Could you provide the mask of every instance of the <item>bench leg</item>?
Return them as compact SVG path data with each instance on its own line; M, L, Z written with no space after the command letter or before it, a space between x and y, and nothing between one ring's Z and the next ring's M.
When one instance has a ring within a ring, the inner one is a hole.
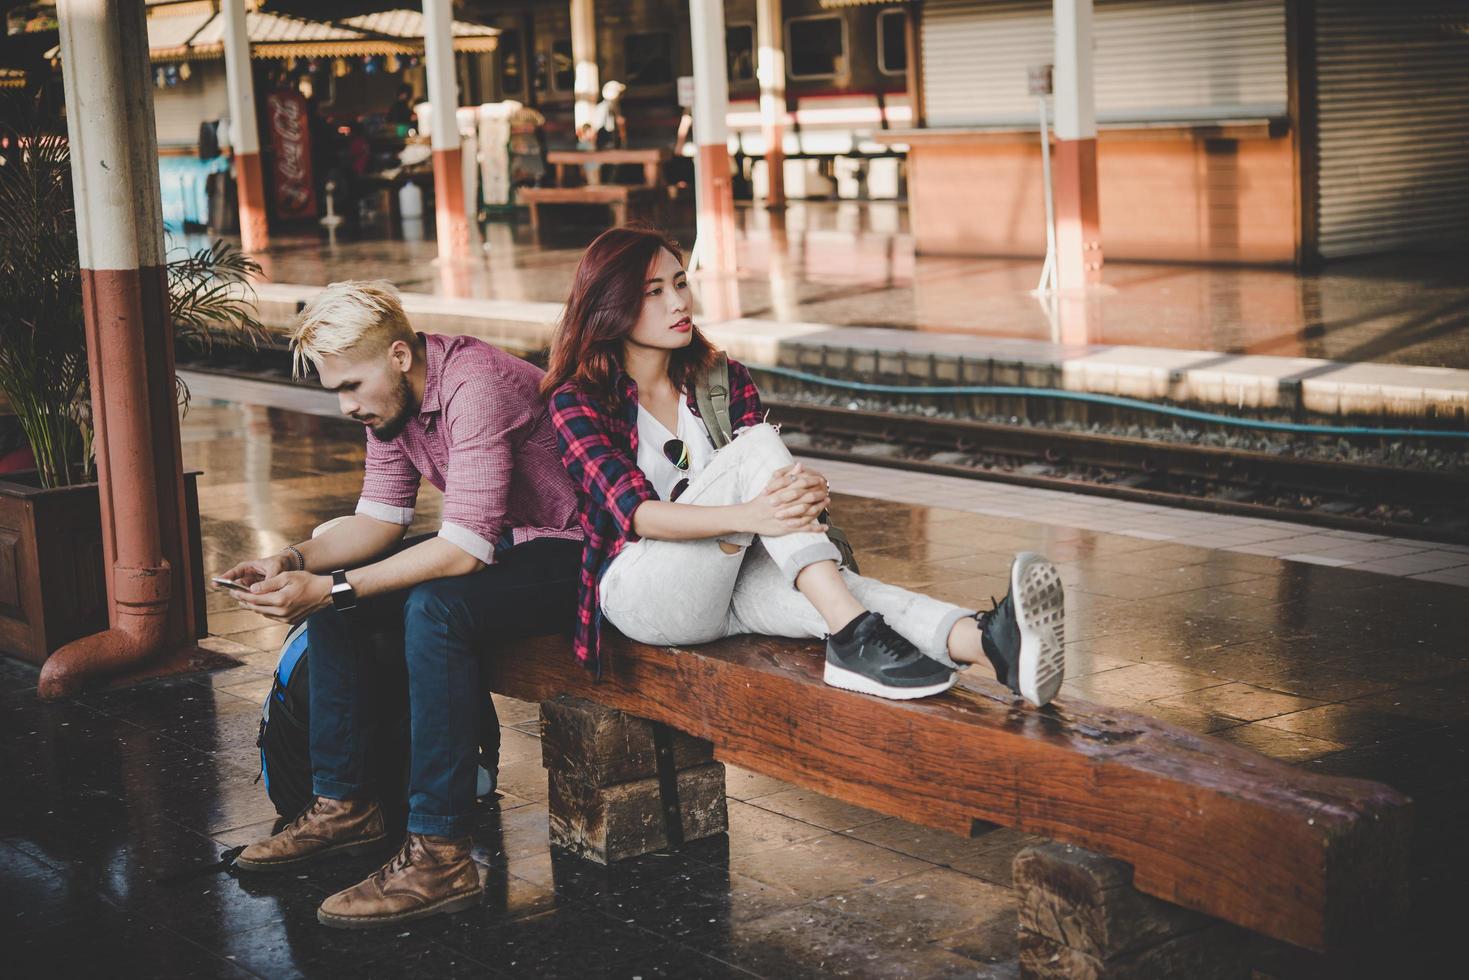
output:
M724 766L713 760L712 744L581 698L562 697L541 702L543 764L548 771L550 842L604 865L727 831Z
M1248 952L1252 934L1212 918L1146 895L1132 888L1132 865L1073 846L1048 843L1024 848L1013 861L1013 880L1019 907L1020 972L1023 978L1088 978L1092 980L1140 980L1151 977L1178 976L1206 980L1246 980L1253 975Z

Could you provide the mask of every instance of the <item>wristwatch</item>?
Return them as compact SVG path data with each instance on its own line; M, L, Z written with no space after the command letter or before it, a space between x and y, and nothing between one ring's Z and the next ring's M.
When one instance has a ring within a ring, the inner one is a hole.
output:
M357 594L347 579L345 569L340 569L332 572L333 585L331 591L331 599L333 607L340 612L345 612L357 608Z

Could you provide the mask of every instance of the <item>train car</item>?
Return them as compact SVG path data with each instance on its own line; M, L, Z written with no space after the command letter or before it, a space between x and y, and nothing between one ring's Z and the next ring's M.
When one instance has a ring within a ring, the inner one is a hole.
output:
M788 121L785 148L788 155L822 157L887 151L865 137L874 130L910 127L913 115L907 92L906 8L873 4L827 10L816 0L786 0L784 7ZM596 0L597 46L600 79L617 79L629 86L622 100L629 125L629 142L635 146L672 145L682 113L677 97L677 78L692 74L688 6L680 0ZM568 2L499 5L484 20L502 31L489 88L497 99L515 99L535 106L548 118L548 138L554 147L573 146L574 71ZM731 151L740 156L763 156L756 63L756 0L727 0L725 5Z

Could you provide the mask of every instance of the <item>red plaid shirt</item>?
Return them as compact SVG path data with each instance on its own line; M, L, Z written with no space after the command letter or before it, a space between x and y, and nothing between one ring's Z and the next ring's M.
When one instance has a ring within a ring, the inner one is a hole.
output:
M426 378L420 409L396 438L383 443L368 431L365 479L356 512L388 523L411 524L421 477L444 493L440 536L485 563L493 563L496 550L541 537L577 539L576 492L559 460L556 437L537 389L544 372L529 363L475 338L421 334L426 348Z
M601 620L598 586L601 576L625 544L639 539L633 528L633 514L643 501L659 499L649 480L637 466L637 387L630 377L621 372L615 382L623 398L621 413L610 412L605 405L569 381L551 395L550 411L564 466L579 490L579 518L585 536L574 649L579 662L600 670L599 639ZM735 432L760 423L764 419L759 393L746 367L730 360L730 417ZM700 414L692 391L686 399L695 416Z

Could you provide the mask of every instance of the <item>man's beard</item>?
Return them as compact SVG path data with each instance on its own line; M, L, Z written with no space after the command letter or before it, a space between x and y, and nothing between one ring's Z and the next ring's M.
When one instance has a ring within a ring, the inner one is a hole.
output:
M399 436L417 410L413 402L413 394L411 385L406 375L400 374L393 401L391 413L378 425L369 426L369 431L379 442L388 442Z

